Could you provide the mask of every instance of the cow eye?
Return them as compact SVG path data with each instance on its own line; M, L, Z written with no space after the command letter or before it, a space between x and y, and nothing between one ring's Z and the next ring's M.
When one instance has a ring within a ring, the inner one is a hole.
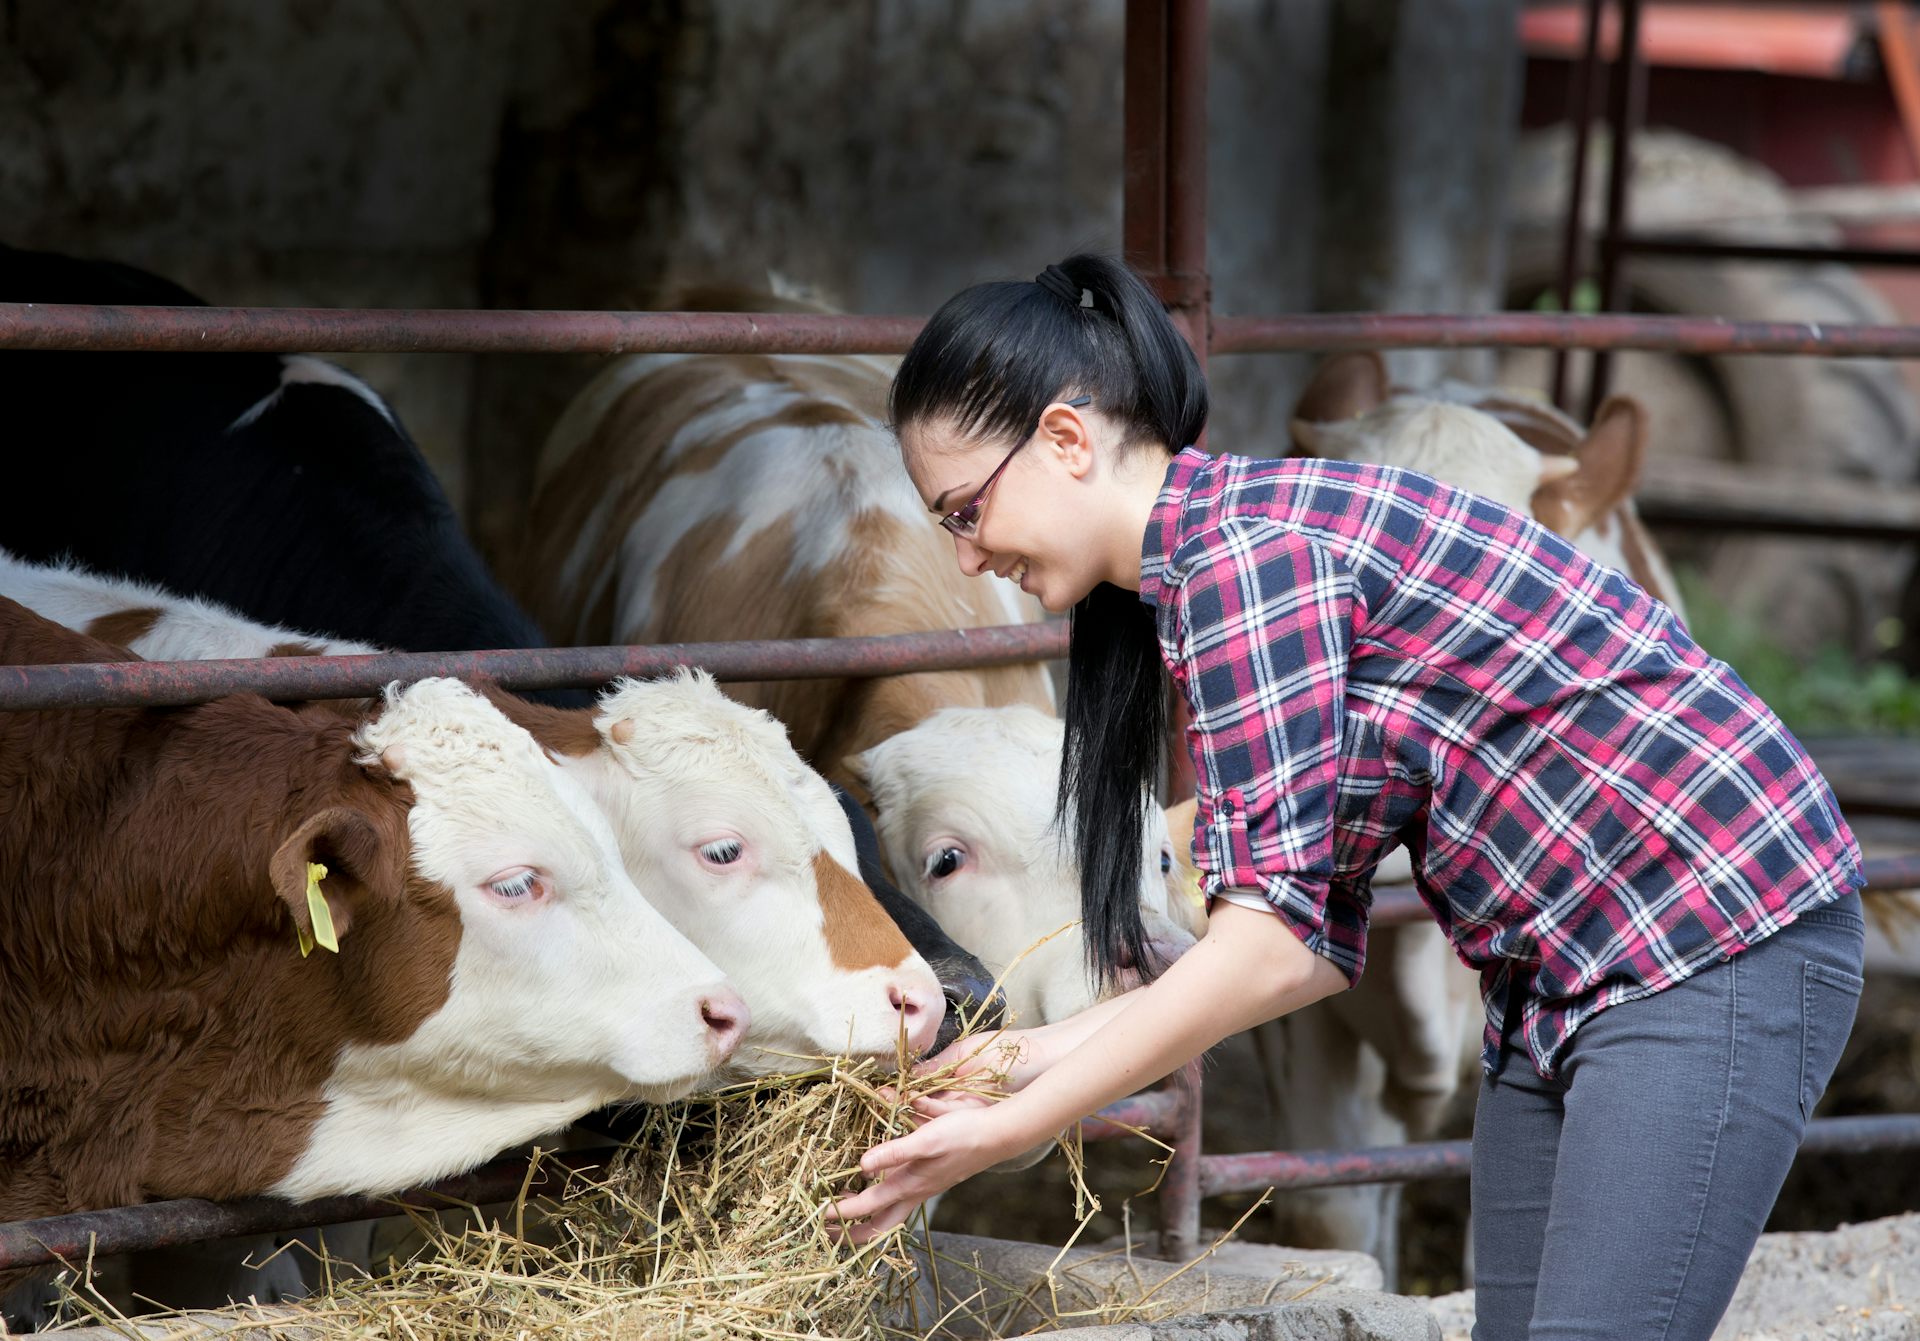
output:
M965 864L966 853L963 848L952 845L945 845L928 854L925 867L925 875L931 879L943 879L951 876Z
M729 838L714 841L700 846L698 851L701 858L712 865L721 866L730 865L739 859L743 851L743 846L740 840Z
M547 882L536 870L524 868L518 871L498 877L488 882L488 889L497 897L506 903L533 902L545 897L549 891Z
M1171 874L1174 862L1173 855L1170 849L1163 849L1160 858L1160 870L1163 875Z

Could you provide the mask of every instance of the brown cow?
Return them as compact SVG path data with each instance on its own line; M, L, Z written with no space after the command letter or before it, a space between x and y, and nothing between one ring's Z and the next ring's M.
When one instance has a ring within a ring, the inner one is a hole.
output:
M745 1009L717 970L642 900L620 864L609 829L582 789L484 698L454 680L428 680L390 693L364 721L239 694L190 708L0 712L0 1129L0 1221L160 1198L379 1193L454 1173L613 1101L683 1095L727 1059L745 1027ZM127 661L131 655L0 599L0 665ZM322 945L303 956L303 933Z

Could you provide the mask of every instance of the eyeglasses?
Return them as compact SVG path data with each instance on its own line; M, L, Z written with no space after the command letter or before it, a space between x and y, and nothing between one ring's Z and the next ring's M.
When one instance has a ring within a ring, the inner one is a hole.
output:
M1033 433L1016 444L987 478L980 490L967 504L941 517L938 524L954 535L971 540L977 535L979 517L986 497L1015 454L1031 440ZM1091 395L1084 395L1060 403L1070 407L1079 408L1089 405L1092 399ZM1039 431L1037 422L1034 432Z

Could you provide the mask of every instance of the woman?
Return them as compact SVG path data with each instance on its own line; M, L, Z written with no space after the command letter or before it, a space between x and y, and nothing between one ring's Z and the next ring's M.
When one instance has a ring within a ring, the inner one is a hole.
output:
M1077 844L1092 970L1105 982L1146 959L1138 917L1135 818L1162 759L1165 665L1190 705L1199 801L1194 851L1212 907L1207 937L1146 985L1050 1027L1017 1032L1006 1100L923 1100L918 1130L868 1151L861 1168L876 1181L828 1210L857 1242L894 1227L921 1201L1173 1071L1224 1037L1342 990L1362 972L1371 871L1389 849L1407 844L1424 897L1464 960L1481 971L1488 1015L1472 1174L1480 1337L1707 1337L1725 1308L1851 1025L1860 986L1859 852L1823 780L1790 735L1729 668L1700 651L1664 605L1525 517L1412 472L1340 462L1214 458L1190 448L1206 421L1207 389L1190 351L1140 280L1112 259L1075 255L1030 283L980 284L943 305L901 363L890 404L908 473L970 573L992 570L1073 617L1060 808ZM968 1066L1004 1064L991 1048Z

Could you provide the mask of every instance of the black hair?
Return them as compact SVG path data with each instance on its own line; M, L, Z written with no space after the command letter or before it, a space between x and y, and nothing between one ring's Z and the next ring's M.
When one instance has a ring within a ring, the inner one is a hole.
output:
M959 293L934 314L905 355L892 385L888 412L896 431L916 422L939 421L966 436L1014 444L1032 433L1047 405L1071 395L1087 395L1107 420L1122 427L1122 447L1174 451L1199 439L1209 410L1206 383L1191 349L1141 278L1116 258L1077 253L1044 272L1045 282L986 282ZM1072 609L1063 755L1057 795L1058 820L1070 829L1080 872L1082 915L1090 969L1100 986L1115 985L1122 969L1132 964L1147 979L1158 971L1147 955L1138 894L1144 856L1139 836L1164 755L1169 689L1160 658L1153 611L1133 593L1101 582Z

